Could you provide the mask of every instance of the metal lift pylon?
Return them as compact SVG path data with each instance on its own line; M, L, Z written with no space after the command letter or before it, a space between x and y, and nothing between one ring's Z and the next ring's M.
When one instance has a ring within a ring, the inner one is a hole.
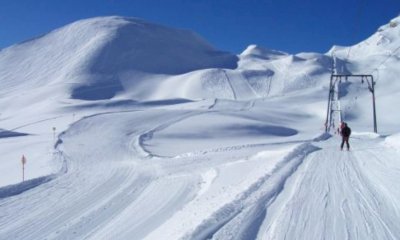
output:
M372 96L373 114L373 118L374 132L377 133L376 107L375 100L375 87L376 82L374 80L372 75L356 74L358 75L348 74L336 74L332 73L330 78L330 82L328 100L327 112L325 126L325 132L329 132L332 127L334 127L335 118L337 118L337 121L342 121L342 115L340 107L339 90L339 85L342 79L361 78L361 83L365 80L368 85L368 90L371 92Z

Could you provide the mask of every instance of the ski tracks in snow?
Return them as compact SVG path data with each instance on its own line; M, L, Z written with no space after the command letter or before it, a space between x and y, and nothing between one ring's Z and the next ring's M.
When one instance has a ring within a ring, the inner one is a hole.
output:
M400 229L398 225L400 218L400 191L392 188L400 176L400 165L398 161L398 151L381 146L381 139L371 139L367 138L352 139L354 149L350 152L338 150L339 139L331 138L326 141L303 144L286 157L276 168L272 173L264 176L242 193L233 201L223 206L202 222L193 232L185 235L184 239L282 239L392 239L400 239Z
M200 240L205 239L253 239L256 237L259 227L262 223L265 216L267 207L283 189L286 179L293 173L302 162L306 155L318 149L309 143L306 143L299 146L295 149L282 161L278 165L272 172L262 177L241 194L236 200L224 206L198 226L194 232L184 238L187 239L196 239Z
M101 114L86 118L78 122L62 135L62 146L68 165L68 171L49 182L40 185L20 195L0 199L0 239L106 239L125 239L133 236L137 239L141 239L185 202L192 198L193 186L197 180L196 176L183 175L169 176L160 169L156 163L147 164L135 150L136 146L126 146L134 139L155 126L160 122L159 118L168 119L173 123L175 118L182 118L185 112L178 114L174 112L166 113L162 111L149 111L145 113L137 112L113 113ZM133 133L127 134L127 129L133 129ZM113 117L120 117L117 122Z
M381 138L351 138L353 148L351 152L338 151L339 140L333 137L325 141L286 142L276 154L269 150L254 159L254 149L266 148L269 144L242 145L195 152L172 158L164 158L145 151L141 145L145 138L151 138L152 134L187 118L206 112L185 110L155 110L151 111L111 113L85 118L73 125L62 137L62 147L68 166L68 171L49 182L44 183L21 194L0 199L0 239L158 239L169 236L175 239L301 239L400 239L400 229L398 225L400 218L400 190L394 189L400 176L399 151L381 145ZM292 150L288 155L289 145Z
M249 83L247 79L243 76L241 72L236 73L225 69L223 69L224 74L231 89L234 97L234 100L248 100L253 99L258 96L257 95L257 94Z
M296 173L288 180L286 188L270 207L270 213L266 218L257 238L262 239L369 239L399 239L400 231L398 224L400 219L399 210L400 206L398 201L392 201L400 196L381 191L390 186L377 184L376 173L382 178L386 171L393 171L384 165L375 165L376 169L369 169L371 163L376 164L377 160L370 156L376 155L379 150L357 150L372 144L370 140L363 139L367 144L354 140L356 149L350 152L342 152L337 148L338 140L331 139L320 144L323 150L310 154ZM392 161L390 157L385 156L377 158L385 161ZM395 179L399 178L399 171Z

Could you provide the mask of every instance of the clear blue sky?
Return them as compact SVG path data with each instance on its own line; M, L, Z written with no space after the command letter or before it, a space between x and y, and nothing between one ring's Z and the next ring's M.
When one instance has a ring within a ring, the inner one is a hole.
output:
M0 0L0 49L11 45L46 33L52 30L77 20L97 16L116 15L137 17L150 21L173 27L193 30L201 35L217 48L239 54L248 44L257 44L264 47L294 53L305 51L327 52L332 45L349 45L354 44L366 38L376 31L379 26L385 24L400 13L400 0L254 0Z

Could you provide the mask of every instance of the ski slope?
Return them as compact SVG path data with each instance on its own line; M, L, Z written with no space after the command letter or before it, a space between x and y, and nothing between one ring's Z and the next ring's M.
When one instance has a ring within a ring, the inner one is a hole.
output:
M185 145L176 146L182 153L167 150L162 145L155 155L144 142L153 143L149 138L161 138L157 142L163 141L163 137L156 134L170 128L177 134L186 134L186 130L177 130L173 125L190 123L183 121L191 119L192 128L199 127L196 117L203 116L211 118L216 112L190 104L181 108L121 111L93 115L75 123L59 137L63 142L57 149L66 162L66 169L55 178L18 195L2 196L0 203L0 235L2 239L203 239L308 239L395 239L400 237L400 230L397 223L400 217L398 198L400 194L393 186L400 176L399 150L384 142L384 138L369 134L355 134L351 139L351 151L339 151L339 136L317 138L287 134L268 138L266 133L259 133L264 137L252 143L234 145L229 139L205 139L198 133L198 141L213 141L220 144L202 151L185 151ZM226 122L226 115L232 114L240 126L240 119L251 111L257 111L257 102L254 110L224 110L219 117ZM209 123L202 130L215 124ZM236 106L235 102L225 104ZM298 126L307 122L306 118Z
M400 239L400 192L396 187L400 174L399 115L396 104L400 91L400 85L393 79L400 74L396 47L400 42L400 28L388 23L367 40L350 48L333 47L341 73L365 73L375 66L379 134L372 134L372 116L369 93L363 83L346 81L339 86L344 119L352 129L351 151L339 151L340 137L332 132L324 134L331 54L309 53L289 54L252 45L238 56L217 50L195 33L185 30L178 30L132 18L104 17L78 21L43 36L0 51L0 239L289 239ZM21 155L26 156L25 181L21 182ZM357 54L346 58L349 50Z
M382 139L368 135L359 135L352 138L352 151L338 152L338 139L332 139L316 145L322 149L310 154L299 167L294 175L288 179L286 188L269 207L271 213L263 224L262 230L259 235L261 239L304 239L308 238L317 239L398 239L400 234L398 225L399 213L399 206L398 202L399 192L392 187L398 177L398 150L387 148L382 143Z

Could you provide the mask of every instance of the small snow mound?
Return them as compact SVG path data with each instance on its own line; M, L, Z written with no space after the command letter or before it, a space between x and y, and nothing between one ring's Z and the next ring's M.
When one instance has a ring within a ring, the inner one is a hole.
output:
M265 59L274 59L279 58L279 57L288 55L287 53L280 51L269 49L263 48L257 45L256 45L252 44L254 45L250 45L240 54L243 58L244 57L248 56L253 57Z
M398 134L389 135L391 136L386 137L385 142L386 145L393 147L400 148L400 133L396 133Z
M370 132L352 132L352 136L355 137L366 139L375 139L380 137L380 135L376 133Z
M334 52L346 50L348 47L345 46L333 45L330 50L325 54L331 56L334 54L336 53Z
M286 61L288 61L290 63L298 62L303 61L305 61L305 59L300 57L300 56L293 55L289 55L286 59Z

